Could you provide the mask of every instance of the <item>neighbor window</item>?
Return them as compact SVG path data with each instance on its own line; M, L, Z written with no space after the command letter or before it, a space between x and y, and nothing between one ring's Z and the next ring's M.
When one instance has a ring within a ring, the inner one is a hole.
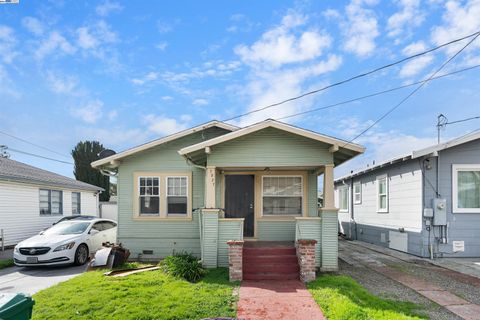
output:
M186 215L187 213L188 191L187 181L187 177L167 177L167 214L179 214Z
M354 199L354 204L361 204L362 200L362 188L360 180L359 182L355 182L353 185Z
M160 211L160 202L159 181L159 177L139 177L139 215L159 215Z
M263 178L263 215L302 215L302 201L303 197L302 178L301 176L267 176Z
M388 212L388 180L387 175L384 175L377 177L376 181L377 193L377 212L381 212L385 213Z
M340 211L344 212L348 212L349 210L349 189L347 186L343 186L338 189L339 191L339 207Z
M73 192L71 193L72 201L72 215L77 215L81 214L81 193L79 192Z
M54 190L40 189L39 194L39 199L40 215L59 215L63 214L63 195L62 191Z
M453 165L452 179L453 201L453 212L458 213L480 213L480 164L475 165Z

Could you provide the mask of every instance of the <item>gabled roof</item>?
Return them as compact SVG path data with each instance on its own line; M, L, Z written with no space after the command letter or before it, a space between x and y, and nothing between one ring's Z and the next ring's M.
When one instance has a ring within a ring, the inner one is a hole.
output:
M335 179L335 183L336 182L352 178L352 177L359 176L365 173L369 172L398 163L414 159L420 158L424 156L435 155L440 151L454 147L475 140L480 139L480 130L475 130L475 131L440 144L433 145L429 147L417 150L413 150L410 154L406 154L380 163L367 168L359 170L348 175Z
M0 181L10 181L55 187L93 191L103 191L104 189L96 186L72 179L55 173L34 167L14 160L0 157Z
M271 119L269 119L240 129L239 129L230 133L183 148L177 152L181 155L185 155L200 150L231 140L241 137L266 128L274 128L325 143L332 146L332 152L339 151L348 151L352 153L348 158L350 158L365 151L363 146L332 137L308 130L297 127Z
M126 150L111 156L92 162L92 167L97 168L103 165L108 164L113 161L118 160L131 155L157 146L183 137L196 132L212 127L218 127L229 131L233 131L238 129L238 127L216 120L211 121L189 129L184 130L174 134L160 138L138 146Z

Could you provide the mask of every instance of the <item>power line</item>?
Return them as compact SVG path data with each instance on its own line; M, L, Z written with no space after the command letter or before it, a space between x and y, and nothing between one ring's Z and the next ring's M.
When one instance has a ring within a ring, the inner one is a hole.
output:
M351 143L358 138L364 134L377 124L394 111L404 103L417 92L427 83L449 63L462 52L472 43L480 36L480 32L477 32L475 36L465 45L452 56L443 63L427 80L420 83L417 87L398 103L390 109L373 123L364 130L357 135L342 146L343 147Z
M277 106L317 93L346 83L369 75L404 62L421 56L432 52L440 49L444 47L458 42L469 38L473 36L477 37L480 33L480 31L471 34L448 42L427 50L407 57L392 63L379 67L367 72L359 74L355 76L349 78L323 87L315 90L310 91L294 97L286 99L282 101L275 103L262 107L257 108L245 113L227 119L221 120L224 122L230 121L236 119L258 112Z
M472 117L464 119L448 122L445 123L445 125L459 123L468 121L478 119L480 119L480 116L474 116L476 117Z
M23 142L31 145L45 150L56 154L67 158L70 158L70 156L67 156L54 150L48 148L34 143L19 137L13 135L5 132L4 131L0 131L0 134L2 134L10 137Z
M289 115L277 118L274 119L278 120L282 120L314 112L327 109L357 101L373 97L402 89L422 83L428 81L425 79L416 82L396 87L377 92L363 96L355 98L328 105L307 110ZM436 80L456 74L474 69L480 67L480 64L448 73L430 79L429 81Z
M61 163L72 165L74 165L74 163L69 162L52 158L32 153L19 150L8 147L8 150L11 151L27 155L31 156L48 160L55 161Z

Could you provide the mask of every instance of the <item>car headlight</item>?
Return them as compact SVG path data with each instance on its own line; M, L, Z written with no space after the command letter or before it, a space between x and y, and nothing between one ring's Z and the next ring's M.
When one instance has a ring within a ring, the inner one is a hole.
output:
M17 246L14 247L14 252L17 253L19 253L19 247Z
M66 250L72 249L74 247L75 243L76 242L72 242L65 244L61 245L54 249L54 252Z

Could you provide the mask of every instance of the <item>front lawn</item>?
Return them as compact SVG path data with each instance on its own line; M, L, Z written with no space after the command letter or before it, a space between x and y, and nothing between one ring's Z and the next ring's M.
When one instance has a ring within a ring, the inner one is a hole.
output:
M196 283L192 283L172 277L159 270L145 272L124 277L103 277L103 271L92 271L42 291L33 296L35 303L33 315L33 320L46 319L135 319L139 320L168 319L198 319L210 317L234 317L236 313L236 299L233 295L233 290L239 283L233 284L228 281L228 269L211 269L203 279Z
M357 320L370 319L382 320L401 319L421 319L425 317L416 313L421 307L413 303L383 299L373 295L351 278L346 276L332 275L322 275L312 282L308 284L308 288L317 303L321 308L325 316L330 320L345 320L353 319Z
M0 260L0 269L3 269L9 267L14 266L14 262L13 259L8 259L4 260Z

